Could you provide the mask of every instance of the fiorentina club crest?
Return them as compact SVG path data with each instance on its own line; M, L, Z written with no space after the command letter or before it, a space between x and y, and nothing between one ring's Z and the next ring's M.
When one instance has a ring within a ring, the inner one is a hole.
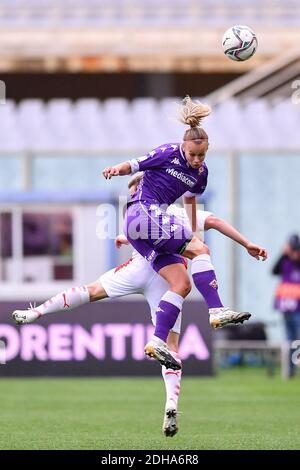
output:
M200 176L203 172L204 171L204 167L202 165L199 169L198 175L199 174Z
M210 286L215 289L218 289L218 284L216 279L215 279L209 283Z

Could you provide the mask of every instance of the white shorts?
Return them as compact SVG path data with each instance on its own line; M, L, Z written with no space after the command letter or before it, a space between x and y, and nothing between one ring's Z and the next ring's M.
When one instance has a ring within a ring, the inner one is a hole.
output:
M122 265L103 274L99 279L109 298L114 298L134 294L142 294L146 299L150 307L152 323L156 325L156 310L163 294L169 289L168 283L158 274L153 270L150 264L141 256L135 253L133 257ZM172 329L173 332L180 334L181 326L181 311Z

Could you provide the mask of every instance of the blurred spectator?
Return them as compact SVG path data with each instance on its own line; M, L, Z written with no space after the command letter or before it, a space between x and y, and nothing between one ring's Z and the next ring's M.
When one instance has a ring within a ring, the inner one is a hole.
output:
M287 338L290 341L300 340L300 239L298 235L295 234L290 237L288 242L284 249L282 254L276 263L273 269L273 275L281 275L281 281L277 288L275 295L275 308L282 312L286 330ZM293 376L295 372L295 367L291 359L290 364L289 376Z

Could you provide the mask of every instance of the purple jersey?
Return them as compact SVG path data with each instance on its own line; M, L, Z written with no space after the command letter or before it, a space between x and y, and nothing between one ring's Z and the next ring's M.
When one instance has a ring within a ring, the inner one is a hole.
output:
M273 271L274 274L279 274L281 277L281 282L278 286L276 290L275 297L275 308L283 312L295 312L300 311L300 263L292 260L287 256L283 255L277 263Z
M280 273L282 278L282 282L294 283L299 285L300 287L300 263L295 262L287 256L283 256L281 260L280 267Z
M171 143L160 146L146 155L139 158L130 160L132 172L143 171L145 172L142 180L136 192L132 197L131 201L144 201L151 202L155 201L161 204L165 204L169 205L173 203L184 194L191 196L203 193L207 185L208 170L204 162L198 170L191 167L187 161L182 148L182 144L176 143Z

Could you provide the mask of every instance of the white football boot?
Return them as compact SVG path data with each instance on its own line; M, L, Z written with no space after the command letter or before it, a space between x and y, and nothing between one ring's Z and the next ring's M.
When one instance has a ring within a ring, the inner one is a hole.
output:
M16 324L19 325L28 324L33 322L38 319L41 315L41 313L36 310L34 306L30 303L30 307L26 310L16 310L12 313L12 317Z
M178 431L178 425L177 421L178 413L175 404L173 400L169 400L166 405L164 417L162 430L165 436L168 437L173 437Z
M154 336L146 345L144 349L145 354L151 358L155 359L168 369L179 370L181 369L181 366L172 355L167 345L164 341Z
M213 308L209 309L209 320L210 324L214 329L221 328L227 325L231 325L235 324L242 323L250 318L251 314L248 312L238 312L231 310L227 307L222 307L220 308Z

